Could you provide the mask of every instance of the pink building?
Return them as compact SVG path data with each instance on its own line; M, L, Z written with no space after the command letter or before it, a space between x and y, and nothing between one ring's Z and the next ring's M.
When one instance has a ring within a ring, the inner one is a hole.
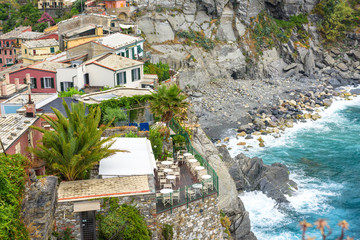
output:
M120 8L129 7L129 6L126 0L106 0L105 3L105 7L108 8Z
M20 53L19 48L21 46L18 46L17 39L20 34L24 32L31 31L31 26L21 26L13 30L0 36L0 71L1 71L14 64L18 62L17 58Z
M57 69L66 68L71 65L67 64L54 62L43 61L38 63L31 65L27 67L16 70L9 73L10 83L15 84L26 84L26 74L30 74L31 88L33 93L57 93L56 85L57 87L56 81L56 77Z

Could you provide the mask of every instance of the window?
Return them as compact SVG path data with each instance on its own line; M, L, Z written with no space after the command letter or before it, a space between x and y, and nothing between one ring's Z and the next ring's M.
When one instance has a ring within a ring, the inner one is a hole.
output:
M32 78L34 77L30 78L31 82L31 88L35 88L36 90L37 86L36 78Z
M111 24L111 27L115 27L115 23L113 21Z
M126 57L129 58L129 50L127 48L126 53Z
M0 55L2 51L0 48ZM1 46L0 45L0 47L1 47Z
M9 51L9 55L12 55L12 51L10 49Z
M4 55L7 55L7 50L4 50Z
M36 55L36 50L33 50L33 55Z
M21 143L20 141L17 145L16 143L15 149L15 153L17 154L21 153Z
M45 78L41 78L41 88L54 88L54 79L49 77L43 77Z
M12 50L14 51L14 55L16 55L16 49Z
M50 53L55 53L55 51L54 47L51 47L50 49Z
M9 47L9 41L7 41L6 44L7 47Z
M127 83L126 80L126 72L124 71L125 72L120 72L116 74L117 76L117 85L125 85Z
M27 54L27 49L25 49L25 54Z
M6 64L12 64L13 63L13 59L9 58L6 59Z
M60 85L61 91L66 91L69 89L67 88L72 88L73 86L73 82L60 82Z
M125 52L121 52L121 56L124 57L125 57Z
M133 82L139 80L140 80L140 68L135 68L137 69L132 69L132 80Z
M2 63L2 58L0 58L0 63Z

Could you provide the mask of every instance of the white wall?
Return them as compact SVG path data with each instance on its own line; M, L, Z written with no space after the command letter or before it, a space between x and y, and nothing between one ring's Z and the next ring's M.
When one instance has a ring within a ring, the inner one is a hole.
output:
M142 41L141 43L137 43L137 45L135 47L129 48L129 58L132 58L132 51L135 51L135 58L138 57L142 57L144 52L143 43ZM124 48L122 48L116 51L114 52L117 54L126 53L126 49ZM141 46L141 47L143 51L139 54L137 50L137 46ZM125 55L124 55L125 57L127 56Z
M57 69L57 89L59 93L61 91L60 82L73 82L75 88L80 89L84 88L85 83L84 78L83 66L80 66L76 68L65 68Z
M115 87L117 83L116 78L116 73L126 71L126 77L127 83L124 87L137 88L141 88L141 79L142 81L144 75L143 72L143 65L135 66L137 67L129 68L124 70L120 70L116 72L114 72L108 69L99 66L94 64L90 64L86 66L86 72L90 74L89 75L90 86L99 86L103 87L104 86ZM140 80L135 81L133 82L131 81L132 77L131 70L134 69L139 68L140 66Z

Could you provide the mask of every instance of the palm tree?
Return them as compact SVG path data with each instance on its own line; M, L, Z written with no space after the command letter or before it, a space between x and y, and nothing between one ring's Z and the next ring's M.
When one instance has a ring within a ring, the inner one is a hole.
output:
M161 118L162 121L168 124L170 120L174 117L185 117L187 108L189 103L184 100L188 97L183 94L179 87L174 84L168 87L165 85L160 85L157 92L153 93L150 102L151 110L154 115Z
M101 112L99 108L91 108L86 116L86 108L83 103L71 104L71 112L65 101L62 102L66 112L67 118L57 109L52 108L57 118L53 119L46 115L39 116L46 121L50 125L53 130L46 130L36 126L32 127L44 134L42 140L43 145L38 145L38 148L30 148L29 150L34 153L37 157L43 160L54 170L60 173L65 179L70 181L84 178L86 173L100 160L116 152L116 150L109 149L113 143L112 139L113 137L101 139L102 132L109 126L110 122L105 126L98 128L101 117Z

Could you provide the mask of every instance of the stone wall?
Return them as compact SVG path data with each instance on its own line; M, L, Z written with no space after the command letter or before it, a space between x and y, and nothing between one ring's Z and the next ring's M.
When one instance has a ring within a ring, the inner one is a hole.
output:
M147 224L150 229L153 233L153 238L156 239L156 233L155 229L156 223L156 218L153 217L156 216L156 197L154 192L150 194L136 195L133 196L115 197L119 199L119 205L126 203L127 204L136 204L137 208L144 217ZM55 213L57 230L60 234L66 230L66 228L71 228L72 232L71 236L75 239L81 239L80 218L80 213L74 213L74 202L69 201L67 202L59 202L58 207ZM98 212L105 212L108 210L107 207L103 207L104 199L99 199L101 208Z
M37 180L35 175L33 174L31 178L32 185L26 187L25 192L24 198L22 204L22 215L25 225L29 231L31 240L47 240L51 234L53 230L54 224L54 215L56 206L57 194L57 177L53 176L45 177Z
M157 219L158 223L157 226L158 236L161 236L161 232L163 224L168 224L173 226L174 235L173 239L185 240L192 239L223 239L223 228L220 222L220 211L218 206L217 195L215 194L204 199L204 201L200 199L190 203L189 204L188 209L186 205L173 209L172 212L168 211L162 213L157 215Z

